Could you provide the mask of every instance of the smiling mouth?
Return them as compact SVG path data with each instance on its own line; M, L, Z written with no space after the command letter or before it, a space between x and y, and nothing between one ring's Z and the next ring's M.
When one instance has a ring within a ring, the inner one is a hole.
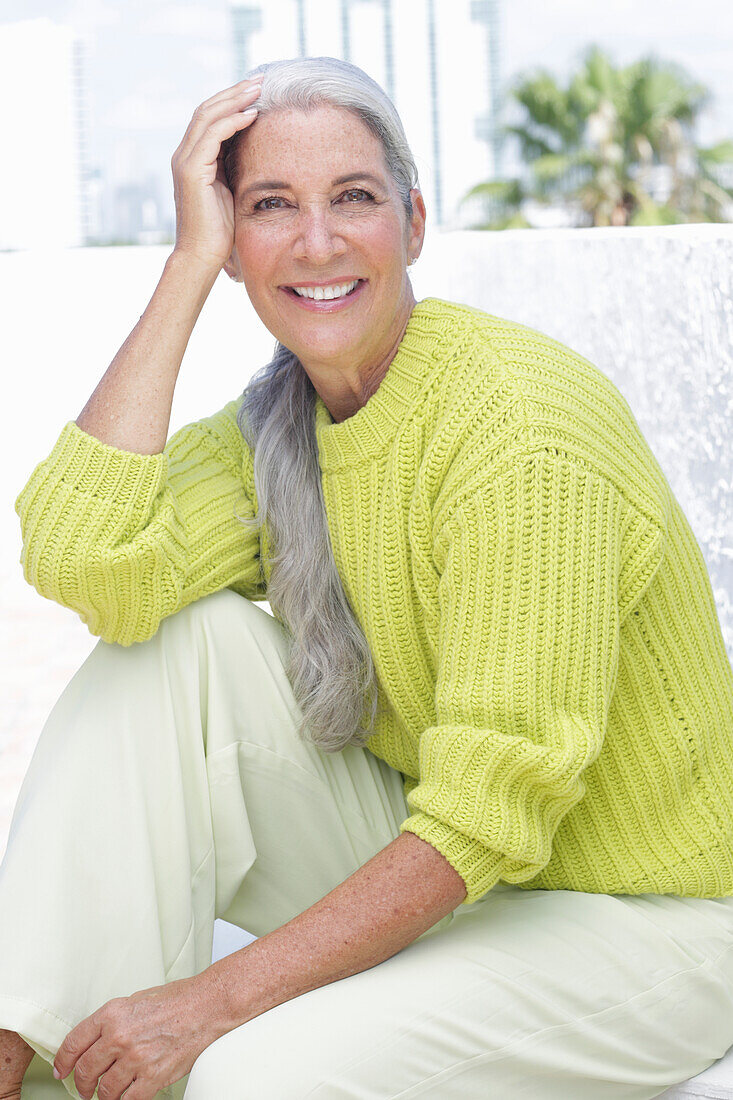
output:
M344 295L333 298L314 298L307 295L299 294L294 290L292 286L281 286L280 289L292 298L302 304L305 303L312 307L323 309L330 306L337 306L358 294L367 281L366 279L358 278L353 288ZM333 285L344 285L343 284L330 284Z

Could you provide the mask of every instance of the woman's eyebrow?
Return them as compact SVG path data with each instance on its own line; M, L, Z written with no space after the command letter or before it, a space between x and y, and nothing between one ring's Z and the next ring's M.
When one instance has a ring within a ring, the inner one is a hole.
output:
M292 186L284 181L276 180L260 180L243 190L240 194L240 198L243 198L249 194L258 191L276 189L288 189ZM377 177L369 173L356 172L341 176L331 181L333 186L356 180L362 180L369 181L378 186L383 187L383 181Z

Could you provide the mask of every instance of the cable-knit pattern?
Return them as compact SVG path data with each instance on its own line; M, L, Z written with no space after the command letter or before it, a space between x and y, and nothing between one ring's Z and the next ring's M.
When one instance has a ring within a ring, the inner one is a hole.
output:
M92 634L126 646L153 636L163 618L208 593L230 585L251 598L264 598L257 533L246 531L234 515L252 516L252 496L244 491L251 474L251 456L236 422L237 399L218 413L174 433L161 454L141 455L114 448L83 431L72 420L65 425L49 457L37 466L15 502L23 537L21 560L25 578L43 595L77 611Z
M414 832L442 852L465 880L469 905L501 879L528 888L715 897L733 894L733 677L702 552L622 393L592 363L548 335L469 306L428 297L416 305L388 372L365 406L338 424L317 396L315 426L331 545L344 589L371 647L383 706L367 748L402 773L410 813L399 829ZM68 423L51 455L37 467L16 503L23 529L24 575L45 595L78 610L93 632L124 644L151 636L162 618L210 591L229 585L252 599L266 598L267 548L232 518L256 509L251 458L236 425L237 398L214 416L180 430L160 455L140 456L111 449Z

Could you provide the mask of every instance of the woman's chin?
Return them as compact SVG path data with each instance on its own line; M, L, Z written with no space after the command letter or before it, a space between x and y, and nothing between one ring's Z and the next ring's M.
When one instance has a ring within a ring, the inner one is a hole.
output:
M364 342L354 339L354 333L345 333L341 339L334 338L328 339L308 339L304 333L300 338L294 338L286 345L294 352L302 364L307 367L309 363L318 364L319 369L328 369L329 365L336 369L344 370L358 358L359 348Z
M312 313L306 313L300 317L288 317L286 321L281 317L277 332L272 332L278 340L292 351L305 363L312 357L327 363L329 359L337 366L349 365L364 349L365 338L368 340L368 326L359 322L354 314L344 315L343 319L335 315L328 315L321 318Z

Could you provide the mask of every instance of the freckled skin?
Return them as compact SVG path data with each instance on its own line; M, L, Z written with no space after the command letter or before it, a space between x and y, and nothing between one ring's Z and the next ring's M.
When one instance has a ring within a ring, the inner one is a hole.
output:
M425 205L420 191L412 188L413 216L409 223L397 189L387 169L381 143L356 115L339 108L324 106L309 112L277 111L258 117L243 135L239 152L241 168L235 199L235 248L225 270L242 278L250 300L269 332L297 355L336 422L353 415L379 386L399 345L416 301L407 274L408 261L420 255L425 229ZM335 314L320 314L303 309L278 287L306 282L347 281L348 277L367 278L359 299ZM264 178L285 181L292 187L242 195L249 185ZM334 178L356 171L370 172L382 181L381 187L360 179L333 186ZM255 204L266 196L272 200L256 211Z

